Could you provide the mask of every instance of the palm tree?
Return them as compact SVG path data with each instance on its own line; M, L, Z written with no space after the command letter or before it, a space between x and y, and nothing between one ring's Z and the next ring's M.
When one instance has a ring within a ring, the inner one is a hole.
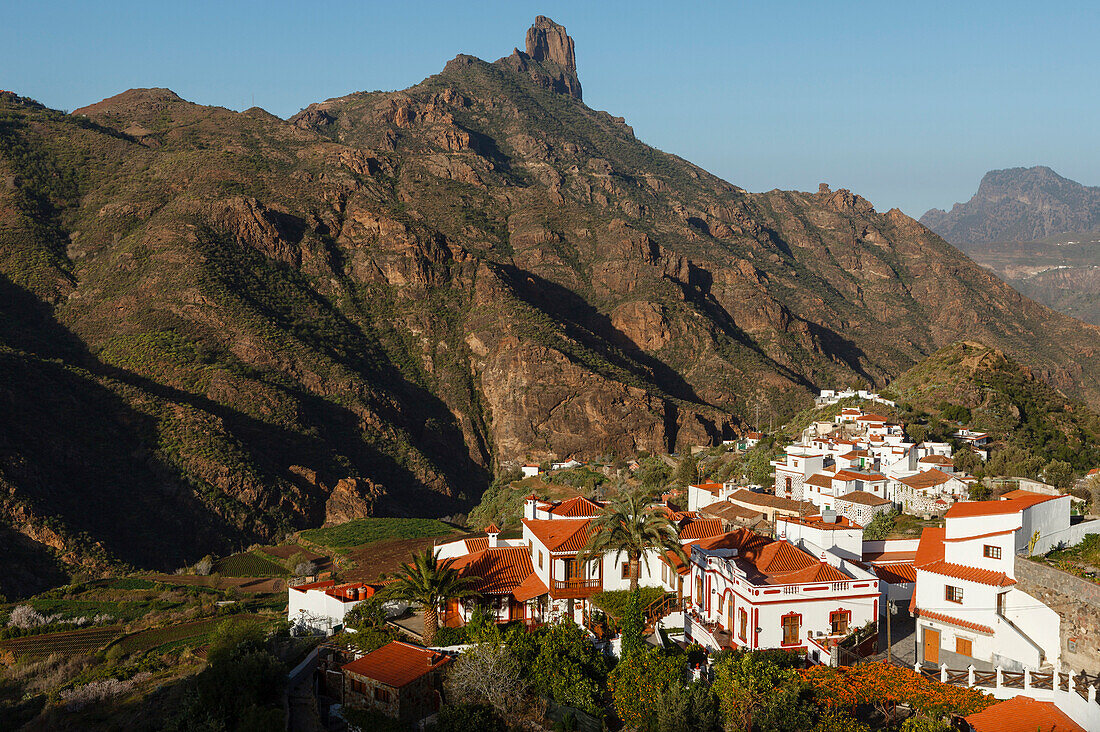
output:
M586 545L577 557L582 563L608 554L626 554L629 562L630 591L638 589L641 562L644 558L648 566L647 550L671 551L686 564L687 558L678 537L678 529L667 515L648 505L648 500L636 493L630 493L611 502L592 522L590 535Z
M403 600L421 605L424 617L424 628L423 639L426 646L433 646L439 626L439 607L451 599L461 599L479 594L470 585L479 578L473 577L460 577L458 571L452 568L455 558L448 559L440 562L431 548L421 553L414 553L412 563L403 567L399 572L384 578L395 581L384 590L385 596Z

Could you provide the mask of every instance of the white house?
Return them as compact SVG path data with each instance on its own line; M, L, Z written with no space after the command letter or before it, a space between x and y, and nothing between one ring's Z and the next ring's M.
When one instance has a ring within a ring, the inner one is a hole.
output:
M829 653L831 645L854 630L877 619L879 604L879 580L873 575L834 555L823 552L821 557L814 557L785 540L771 539L744 529L695 543L691 550L691 598L684 629L689 638L712 650L729 647L754 649L777 648L806 650L812 656Z
M928 513L936 513L946 509L952 503L968 496L970 484L954 472L948 473L936 468L931 468L918 473L890 481L888 498L900 506L902 511L913 514Z
M827 454L823 451L815 448L798 445L792 445L785 448L785 455L783 459L771 461L770 465L774 468L775 484L775 493L784 497L799 500L803 500L803 484L806 478L820 472L825 468Z
M361 601L373 596L375 590L370 586L360 582L338 584L333 580L317 582L288 587L288 620L292 626L306 629L310 632L330 635L342 629L346 615Z
M952 654L965 658L976 658L1010 670L1035 669L1060 660L1060 616L1040 600L1015 588L1014 562L1017 551L1028 549L1029 534L1069 523L1069 496L1053 497L1019 491L1006 500L956 503L946 512L944 529L924 529L914 563L917 579L912 608L917 617L921 659L928 663L941 663L941 656Z
M526 464L521 467L521 473L524 478L535 477L540 474L540 467L536 464Z
M866 526L880 514L889 512L893 506L892 502L880 495L861 490L855 490L835 498L833 502L836 513L862 526Z

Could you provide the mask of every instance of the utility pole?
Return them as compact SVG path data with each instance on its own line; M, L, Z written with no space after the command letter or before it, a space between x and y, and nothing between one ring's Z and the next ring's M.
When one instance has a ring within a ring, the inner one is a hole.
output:
M886 624L887 628L887 663L892 665L892 637L891 626L892 606L889 600L889 591L887 588L886 603L886 608L887 620Z

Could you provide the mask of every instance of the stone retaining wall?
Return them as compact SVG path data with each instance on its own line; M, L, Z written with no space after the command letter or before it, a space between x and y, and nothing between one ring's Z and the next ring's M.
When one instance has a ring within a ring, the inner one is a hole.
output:
M1017 555L1015 562L1016 588L1045 603L1061 616L1060 638L1063 669L1077 671L1085 670L1091 674L1100 671L1100 585Z

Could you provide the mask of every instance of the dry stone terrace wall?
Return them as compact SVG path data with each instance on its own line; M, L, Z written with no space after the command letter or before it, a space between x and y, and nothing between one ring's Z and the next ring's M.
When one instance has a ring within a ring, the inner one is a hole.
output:
M1059 613L1062 619L1060 632L1063 669L1084 670L1091 674L1100 671L1100 585L1022 557L1016 557L1015 564L1016 587L1043 602ZM1071 640L1075 650L1070 650Z

